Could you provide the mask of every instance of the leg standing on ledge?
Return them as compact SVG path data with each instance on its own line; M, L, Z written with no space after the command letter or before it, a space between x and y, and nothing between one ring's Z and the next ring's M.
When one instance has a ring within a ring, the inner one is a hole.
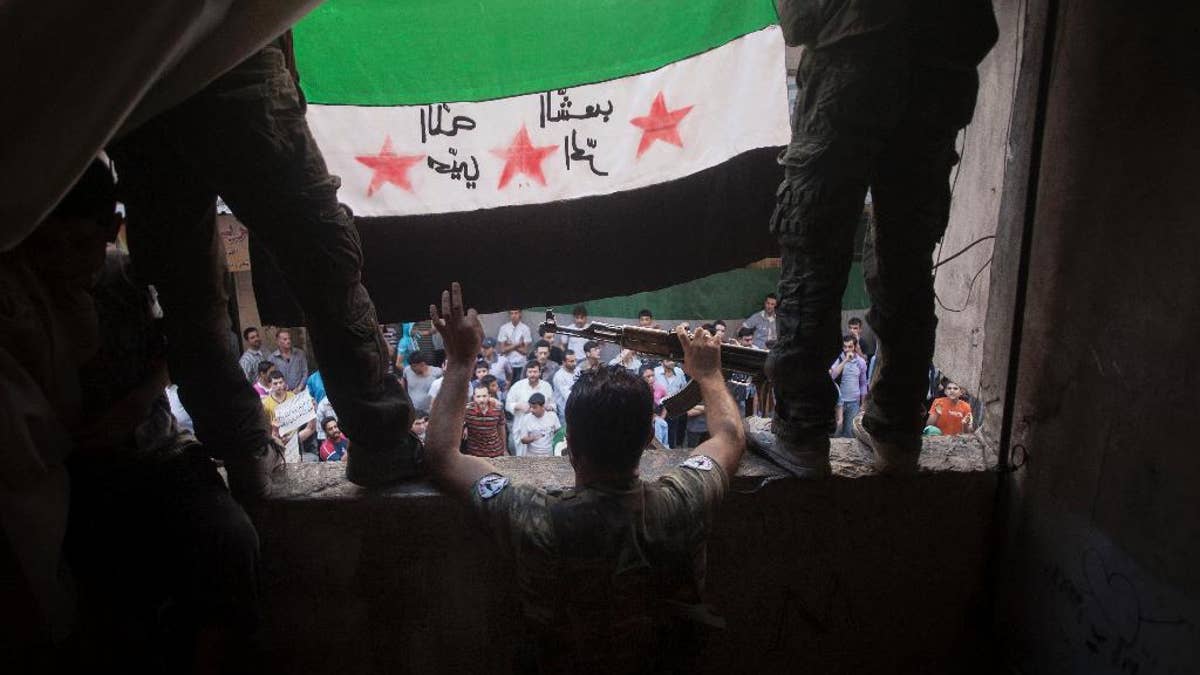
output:
M285 35L213 82L195 96L142 126L117 144L115 152L122 181L129 180L128 224L134 262L161 291L170 337L179 344L205 343L182 358L172 361L170 369L203 440L223 453L239 499L265 495L277 453L270 452L259 403L224 346L228 320L214 308L224 300L218 273L220 262L212 232L215 196L220 194L250 231L261 238L275 258L303 308L329 396L355 446L347 467L348 479L363 485L380 485L416 475L420 469L421 444L410 432L413 406L393 378L386 378L387 350L379 330L373 304L361 282L362 249L349 209L337 201L338 177L330 175L305 119L305 104L292 67L290 36ZM238 425L224 433L212 431L232 418Z
M841 11L825 13L831 20L805 14L807 3L777 0L787 43L806 47L796 75L797 93L792 142L779 158L786 171L770 226L780 241L783 261L779 292L779 337L766 367L774 385L776 404L771 433L753 433L752 447L800 477L829 474L829 434L833 429L837 393L827 370L839 347L840 308L852 257L855 229L868 188L872 189L877 219L867 238L864 265L872 306L867 318L879 340L878 362L863 411L853 421L855 435L875 453L877 467L887 472L915 471L920 446L926 369L932 356L934 327L931 250L946 228L949 212L949 171L956 161L955 136L972 118L978 84L975 68L997 39L997 29L990 2L971 0L945 7L901 3L891 10L873 10L854 0L843 0Z

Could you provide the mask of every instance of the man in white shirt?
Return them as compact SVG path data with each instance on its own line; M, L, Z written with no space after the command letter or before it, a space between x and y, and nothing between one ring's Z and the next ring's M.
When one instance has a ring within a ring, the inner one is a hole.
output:
M523 312L519 309L509 309L509 322L500 327L497 337L498 347L501 357L507 358L514 379L521 376L520 370L524 366L528 356L532 342L532 335L529 327L521 321Z
M557 408L560 421L565 423L565 417L566 403L569 398L571 390L579 375L577 355L570 351L566 351L564 357L564 362L554 375L552 381L554 396L554 402Z
M562 335L563 343L566 350L574 352L578 358L583 358L586 351L584 345L588 340L582 337ZM573 315L573 322L572 326L577 329L583 329L590 325L587 308L583 304L574 306L572 313Z
M556 415L548 413L546 409L547 401L541 393L533 393L528 400L529 411L516 424L514 434L518 456L535 456L546 457L553 456L553 438L561 425Z
M411 354L409 365L404 368L403 375L409 396L415 409L428 410L432 400L429 393L433 381L442 376L442 369L428 364L424 354L419 351Z
M510 388L506 397L505 408L513 417L514 438L520 438L515 435L515 431L522 418L529 413L530 408L528 402L533 394L542 394L547 409L554 411L556 407L553 401L553 391L550 384L540 379L541 372L539 364L535 361L530 361L525 367L525 378L514 383Z

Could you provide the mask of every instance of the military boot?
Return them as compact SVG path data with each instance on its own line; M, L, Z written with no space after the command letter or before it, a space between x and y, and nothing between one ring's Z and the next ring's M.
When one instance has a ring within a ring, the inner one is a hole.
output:
M410 431L399 439L395 445L389 448L372 448L352 444L347 459L346 478L359 486L370 488L379 487L420 476L423 471L423 446L419 438Z
M772 462L789 473L799 478L819 478L831 475L830 454L830 442L828 436L823 434L804 438L796 438L771 420L763 417L752 416L744 419L748 449Z
M223 463L226 470L229 489L233 497L241 504L247 505L271 496L274 481L282 477L286 469L283 446L275 438L269 438L263 445L249 452L225 459Z
M874 455L874 467L882 474L898 476L917 474L921 447L921 436L910 439L888 438L872 433L867 427L864 413L860 412L853 420L853 433L856 439Z

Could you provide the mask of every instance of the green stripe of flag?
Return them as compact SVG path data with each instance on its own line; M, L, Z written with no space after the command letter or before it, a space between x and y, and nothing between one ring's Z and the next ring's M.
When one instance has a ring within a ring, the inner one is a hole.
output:
M606 80L652 70L710 49L777 22L773 0L438 0L328 0L295 27L295 46L303 90L312 103L360 105L396 105L485 100Z
M614 297L583 301L592 317L610 317L635 318L641 309L650 308L657 317L669 319L703 320L734 319L748 316L762 307L762 298L768 293L776 292L780 276L780 268L743 268L719 273L659 290ZM862 310L869 307L869 297L866 290L861 262L853 262L841 305L843 310ZM574 303L555 306L558 321L569 323ZM526 321L533 323L541 321L545 307L533 307L525 310Z

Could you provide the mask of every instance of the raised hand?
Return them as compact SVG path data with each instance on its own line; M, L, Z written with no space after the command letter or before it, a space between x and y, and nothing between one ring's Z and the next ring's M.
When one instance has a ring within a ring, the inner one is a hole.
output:
M711 375L721 376L720 353L720 339L712 335L702 328L698 329L694 335L689 335L684 327L680 324L675 330L684 353L683 368L686 374L693 379L698 379Z
M437 306L432 304L429 307L431 321L434 327L443 338L448 359L454 363L472 364L480 351L483 337L483 330L475 309L464 310L461 287L458 282L453 282L450 290L446 290L442 293L440 314Z

